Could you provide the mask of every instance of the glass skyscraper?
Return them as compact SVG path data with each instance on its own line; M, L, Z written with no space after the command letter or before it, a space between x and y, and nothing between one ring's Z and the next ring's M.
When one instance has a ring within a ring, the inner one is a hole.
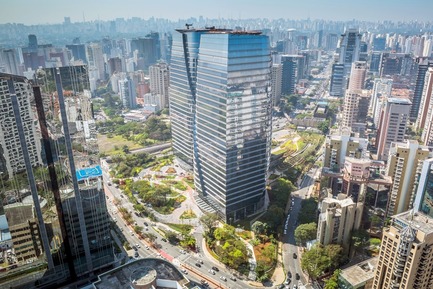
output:
M257 32L222 30L211 28L200 30L190 29L178 30L179 34L173 37L173 50L171 67L170 110L172 122L173 147L175 155L193 167L195 186L200 198L223 218L229 221L242 219L259 211L264 207L267 174L270 155L271 125L271 110L272 104L270 86L270 77L271 61L268 37Z
M114 255L110 232L110 225L100 168L96 138L96 129L91 104L88 75L86 65L37 70L35 83L20 76L0 73L0 101L3 108L0 112L0 133L2 137L0 143L0 174L1 178L0 211L0 286L49 288L57 288L62 284L78 280L97 270L111 265L114 261Z

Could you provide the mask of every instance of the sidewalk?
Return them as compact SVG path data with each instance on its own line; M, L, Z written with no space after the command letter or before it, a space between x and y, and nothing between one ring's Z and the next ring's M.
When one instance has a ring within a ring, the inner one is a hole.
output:
M271 278L273 285L278 285L283 283L286 279L286 274L284 270L283 265L282 255L283 253L282 242L278 242L277 260L277 264L273 274Z

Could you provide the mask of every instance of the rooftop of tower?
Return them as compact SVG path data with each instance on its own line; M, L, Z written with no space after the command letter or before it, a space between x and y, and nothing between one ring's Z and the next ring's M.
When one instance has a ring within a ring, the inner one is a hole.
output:
M405 227L409 225L415 230L419 230L427 234L433 233L433 219L430 217L420 212L413 212L413 210L410 210L397 215L396 215L392 217L393 221L393 225L401 228Z
M182 29L177 29L175 30L181 33L194 32L204 32L216 34L236 34L240 35L245 34L254 35L258 35L262 34L262 31L256 30L237 30L222 28L216 28L215 26L211 26L203 28L196 28L192 27L192 24L185 24L186 28Z

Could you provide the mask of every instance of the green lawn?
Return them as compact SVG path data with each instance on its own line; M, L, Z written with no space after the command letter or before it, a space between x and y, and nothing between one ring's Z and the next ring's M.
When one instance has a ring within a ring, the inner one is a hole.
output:
M122 152L122 148L124 145L128 146L129 150L133 150L135 149L142 148L142 146L126 139L121 136L117 135L113 135L113 137L108 139L107 135L99 134L98 135L98 143L99 149L101 153L105 153L109 155L113 155ZM117 150L114 148L118 148Z

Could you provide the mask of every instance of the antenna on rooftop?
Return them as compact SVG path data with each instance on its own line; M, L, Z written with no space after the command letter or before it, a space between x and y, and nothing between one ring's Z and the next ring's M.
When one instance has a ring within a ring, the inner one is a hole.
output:
M193 27L193 24L190 24L186 23L185 26L187 27L188 31L192 25Z

